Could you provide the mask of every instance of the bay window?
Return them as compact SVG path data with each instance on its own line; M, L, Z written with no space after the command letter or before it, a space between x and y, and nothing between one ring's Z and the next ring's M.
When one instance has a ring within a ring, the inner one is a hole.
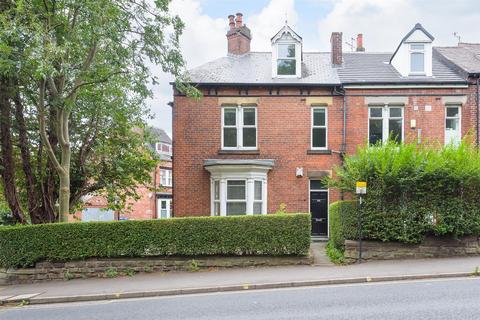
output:
M382 106L373 106L369 107L369 144L385 143L390 139L400 144L403 140L403 107L399 106L394 106L384 105Z
M245 106L239 105L237 106L227 106L222 108L222 149L257 149L257 111L255 106Z

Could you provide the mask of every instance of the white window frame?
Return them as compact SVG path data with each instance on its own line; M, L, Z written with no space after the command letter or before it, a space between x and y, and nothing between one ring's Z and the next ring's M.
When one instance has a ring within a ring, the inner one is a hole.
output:
M423 43L411 43L409 46L409 74L414 75L425 75L426 73L426 55L425 44ZM412 54L414 54L415 53L419 53L423 54L423 71L413 71L412 68ZM416 45L422 45L424 49L412 49L414 48L412 47Z
M276 70L277 77L282 78L296 78L298 74L297 65L297 56L298 58L297 51L297 46L295 42L280 42L276 44L277 53L277 57L275 66ZM278 71L278 61L280 60L293 60L295 63L295 73L291 74L279 74ZM280 53L279 47L282 45L287 45L285 46L293 45L295 49L295 56L293 57L280 57L279 53Z
M172 179L173 173L172 175L172 170L168 169L162 169L164 168L160 169L160 185L166 187L172 187ZM163 180L165 180L165 184L164 182Z
M370 146L370 119L382 119L382 143L388 142L389 134L390 133L389 122L390 119L397 119L400 117L390 117L390 108L399 108L401 111L401 118L402 122L401 124L402 130L401 143L404 143L405 127L404 123L405 119L404 105L391 105L387 104L381 105L368 105L368 124L367 122L368 129L368 143ZM371 109L378 109L382 107L382 118L378 117L371 117Z
M166 219L171 218L171 205L172 199L162 198L158 198L157 201L157 219ZM162 207L162 202L164 202L165 200L166 206L166 217L164 218L161 217Z
M228 105L222 106L221 117L221 150L258 150L258 111L256 105L238 105ZM237 138L237 143L236 147L224 147L224 128L236 128ZM251 147L243 147L243 128L255 128L255 146ZM225 109L236 109L236 125L225 125L224 121L224 117ZM244 125L244 109L254 109L255 113L255 125Z
M172 145L170 144L159 142L155 145L157 153L162 154L168 155L172 155ZM169 150L169 152L164 152L162 147L165 146L163 145L168 146Z
M266 178L254 176L255 177L248 177L232 175L227 177L213 178L211 180L211 216L227 216L227 203L240 202L246 202L246 211L245 215L254 215L254 203L262 203L262 210L261 214L267 214L267 183ZM231 200L227 199L227 189L228 181L245 181L245 199L235 199ZM255 181L260 181L262 184L262 200L255 200ZM219 200L215 200L215 183L217 180L219 184ZM219 214L215 214L215 203L219 203Z
M311 109L311 120L310 141L310 145L312 150L327 150L328 148L328 108L323 106L313 106ZM314 147L313 144L313 130L316 128L325 128L326 133L325 147ZM314 114L315 110L324 110L325 112L325 125L323 126L318 125L314 125Z
M247 184L247 180L243 179L227 179L226 181L227 189L225 201L227 206L227 208L229 203L245 203L246 212L244 213L246 214L248 210L248 204L247 197L248 199L247 189L248 185ZM232 181L243 181L244 183L244 191L245 197L242 199L228 199L228 183ZM228 215L227 212L224 214Z
M458 120L458 141L453 141L453 145L457 145L461 142L462 136L462 125L461 127L462 118L461 105L459 104L452 104L448 105L445 105L445 116L444 127L445 145L451 144L452 140L447 140L447 130L446 123L448 119L451 119ZM447 114L447 109L449 108L457 108L458 110L458 116L456 117L448 117Z

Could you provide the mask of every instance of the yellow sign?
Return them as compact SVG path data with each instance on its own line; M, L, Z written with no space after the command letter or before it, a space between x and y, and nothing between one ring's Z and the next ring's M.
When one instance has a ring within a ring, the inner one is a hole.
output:
M363 181L357 181L356 183L356 187L366 188L367 186L367 182Z

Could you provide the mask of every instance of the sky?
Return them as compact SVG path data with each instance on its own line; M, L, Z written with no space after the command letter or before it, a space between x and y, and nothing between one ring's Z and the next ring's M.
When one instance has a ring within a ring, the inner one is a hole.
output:
M480 42L480 32L478 26L480 19L480 0L172 0L170 7L171 12L180 16L186 25L181 40L182 53L189 69L196 67L227 54L227 45L226 34L228 27L228 15L243 12L243 21L251 29L252 35L251 51L271 51L270 39L284 24L286 18L288 23L303 39L303 51L329 51L329 40L332 32L343 32L343 50L347 52L351 48L344 42L349 42L359 33L363 33L364 43L367 52L393 52L403 36L419 21L435 38L434 46L455 46L459 40L452 33L457 32L463 42ZM169 75L163 73L159 67L151 66L151 72L160 78L160 84L150 87L155 95L147 103L155 117L148 122L152 125L164 129L171 136L172 129L171 120L171 108L166 104L173 100L172 89L169 83L173 78Z

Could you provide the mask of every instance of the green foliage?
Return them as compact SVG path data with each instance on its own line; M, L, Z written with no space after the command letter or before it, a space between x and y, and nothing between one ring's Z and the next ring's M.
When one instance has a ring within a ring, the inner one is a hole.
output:
M335 247L333 243L329 241L327 244L326 249L327 256L328 256L333 263L338 264L343 264L344 262L344 251Z
M279 208L275 213L276 214L286 214L287 212L287 206L284 202L280 203Z
M355 201L338 201L329 205L329 246L338 250L343 251L345 239L357 239L357 206Z
M464 141L457 147L452 145L440 146L389 143L370 147L359 148L357 154L346 158L344 167L336 169L336 179L329 181L329 186L353 193L356 181L367 181L368 186L362 211L363 231L364 238L386 241L397 241L407 243L419 243L426 234L461 236L480 234L480 152L472 143Z
M230 217L200 217L176 218L160 220L49 224L5 227L0 229L0 267L23 267L30 266L39 261L70 261L95 257L102 258L125 257L165 256L240 255L307 255L310 245L310 218L308 214L287 214L283 215L238 216Z
M105 276L108 278L113 278L118 277L119 274L117 268L111 267L113 268L108 268L105 273Z

